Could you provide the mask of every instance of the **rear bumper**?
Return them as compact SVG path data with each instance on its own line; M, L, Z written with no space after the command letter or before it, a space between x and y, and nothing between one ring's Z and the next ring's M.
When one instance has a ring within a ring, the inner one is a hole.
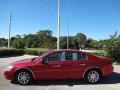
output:
M5 71L4 74L5 78L9 80L13 80L14 78L14 74L13 73L9 71Z
M105 76L111 75L113 73L114 67L111 65L105 65L102 69L102 75Z

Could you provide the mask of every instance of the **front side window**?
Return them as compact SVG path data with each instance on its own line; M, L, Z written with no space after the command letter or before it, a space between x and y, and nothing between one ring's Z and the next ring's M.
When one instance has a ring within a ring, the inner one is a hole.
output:
M61 59L61 57L62 53L58 52L60 53L56 53L48 55L45 59L45 61L49 62L56 61L60 61Z
M74 53L70 52L66 52L65 55L66 60L73 60L73 55L72 54Z

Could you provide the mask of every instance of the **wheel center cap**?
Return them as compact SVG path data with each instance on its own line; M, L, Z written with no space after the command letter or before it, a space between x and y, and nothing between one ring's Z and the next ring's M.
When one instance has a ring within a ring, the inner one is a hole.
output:
M95 75L91 75L91 78L94 79L95 77Z
M24 80L25 78L26 80L26 76L25 76L20 77Z

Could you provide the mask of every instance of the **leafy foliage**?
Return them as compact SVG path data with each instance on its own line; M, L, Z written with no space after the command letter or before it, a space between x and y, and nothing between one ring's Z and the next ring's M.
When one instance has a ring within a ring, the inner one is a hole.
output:
M6 57L10 56L23 55L24 54L24 50L20 50L12 49L0 49L0 57L3 57L8 56Z
M16 40L14 40L13 43L13 48L20 49L24 49L25 47L25 43L20 39Z
M118 33L116 31L114 35L110 35L110 39L103 40L99 40L99 41L89 38L88 39L86 35L82 33L78 33L74 36L70 36L68 37L69 41L69 48L74 49L94 49L92 50L97 49L98 51L98 49L102 50L105 49L106 53L106 55L113 59L113 61L119 62L120 64L120 36L116 34ZM13 37L11 37L10 41L12 42L10 43L13 48L17 49L34 48L46 48L50 50L51 49L56 49L57 38L52 35L52 31L48 30L39 30L36 34L32 34L24 35L23 36L17 35ZM40 55L45 52L43 52L34 50L25 50L20 51L20 54ZM62 49L66 49L67 47L67 36L61 36L60 39L60 48ZM16 53L19 54L19 51L16 50L15 53L12 51L14 50L9 50L4 52L4 50L2 51L0 51L4 53L0 53L1 56L5 54L9 56L12 52L13 53L13 55L15 54L16 56ZM0 38L0 47L7 47L7 39L4 38ZM104 53L93 53L96 55L101 55ZM11 52L11 53L8 53L10 52Z
M57 38L52 35L52 31L48 30L39 30L36 34L32 34L24 35L23 36L17 35L13 37L11 37L10 41L12 42L10 43L12 47L17 49L32 48L43 48L52 49L56 49L57 45L56 46L57 42ZM87 36L85 34L81 33L76 33L78 34L74 36L70 36L68 37L69 41L69 48L75 49L79 49L82 48L82 49L86 48L90 49L88 48L98 48L99 43L99 41L96 41L92 39L91 40L87 39ZM67 47L67 37L65 36L61 36L60 39L60 48L62 49L66 49ZM0 47L7 47L7 39L1 38L0 39ZM98 45L96 45L97 43Z
M82 33L77 33L77 36L76 34L75 38L79 45L79 48L82 48L80 49L84 48L87 38L86 35L85 35Z
M6 57L11 56L24 55L24 54L29 55L35 55L39 56L45 53L46 52L48 51L42 50L34 50L20 49L0 49L0 57L3 57L8 56Z
M113 35L111 39L110 38L106 44L106 48L105 49L107 53L107 57L108 56L112 58L114 62L120 63L120 36Z
M21 36L19 35L14 36L16 37L11 37L10 41L12 42L10 43L13 48L15 48L15 50L12 49L8 50L9 49L4 50L0 50L0 56L4 56L19 55L25 54L36 55L40 55L46 51L32 50L27 50L25 48L46 48L50 50L51 49L56 49L57 38L52 35L52 31L48 30L40 30L35 34L30 34ZM69 41L69 48L74 49L94 49L92 50L96 49L98 50L98 49L102 50L105 49L106 53L100 53L96 52L92 54L99 55L106 55L111 58L113 59L113 61L120 63L120 36L119 34L118 36L116 31L114 35L110 35L110 39L103 40L99 40L99 41L89 38L84 34L82 33L78 33L74 36L70 36L68 37ZM67 47L67 37L65 36L61 36L60 39L60 48L62 49L66 49ZM8 42L7 39L3 38L0 38L0 47L7 47ZM17 50L19 49L25 49L25 50Z

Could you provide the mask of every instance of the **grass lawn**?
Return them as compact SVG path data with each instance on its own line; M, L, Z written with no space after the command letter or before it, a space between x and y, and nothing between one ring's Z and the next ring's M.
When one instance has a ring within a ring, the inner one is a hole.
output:
M42 51L49 51L49 49L43 48L28 48L26 49L31 50Z

